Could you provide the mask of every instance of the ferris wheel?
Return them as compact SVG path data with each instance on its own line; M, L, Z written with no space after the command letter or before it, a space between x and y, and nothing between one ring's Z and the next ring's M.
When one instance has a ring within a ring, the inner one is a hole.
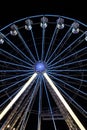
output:
M50 127L46 126L44 122L49 122L50 120L52 126L52 130L61 130L58 125L57 121L65 122L67 126L67 129L72 130L86 130L86 129L76 112L80 113L86 120L87 118L87 105L83 105L87 103L87 25L75 19L63 16L57 15L37 15L35 16L31 16L15 21L4 27L0 31L0 120L1 130L27 130L27 126L29 130L34 130L32 127L34 121L35 130L43 130L44 125L47 129Z

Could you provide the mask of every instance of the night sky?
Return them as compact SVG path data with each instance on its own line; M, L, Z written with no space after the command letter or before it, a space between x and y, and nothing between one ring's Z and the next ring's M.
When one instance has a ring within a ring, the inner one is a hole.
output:
M33 0L31 1L22 0L21 2L15 1L7 2L7 0L4 4L4 1L1 2L1 6L2 6L0 9L1 14L0 15L0 27L2 27L7 24L15 20L25 17L33 15L44 14L56 14L63 15L73 18L77 19L85 23L87 23L87 18L86 20L87 14L86 16L86 11L85 7L86 3L81 1L77 2L75 0L67 1L67 2L63 0L49 1L50 0L46 1L37 1L37 2ZM8 6L4 7L5 4Z
M66 0L62 1L64 0L54 0L56 1L50 0L46 0L42 1L42 0L39 2L40 1L30 0L32 1L28 0L27 1L25 0L17 1L13 0L15 1L12 0L11 3L6 1L6 3L3 2L0 6L3 6L0 9L0 28L1 28L10 23L18 19L29 16L41 14L51 14L67 16L73 18L74 18L81 21L86 24L87 24L87 14L85 6L85 3L82 2L82 4L79 0L76 4L76 0L75 1L70 0L70 1L68 0L66 4ZM52 128L51 124L50 126L50 121L49 123L45 122L45 125L43 122L43 130L46 130L46 127L44 126L48 125L49 126L49 130L53 129ZM32 130L36 130L35 127L33 129L32 126L27 126L27 130L28 130L28 128ZM31 117L33 125L34 126L36 122L33 119L32 114ZM86 127L87 127L86 123L87 121L86 119L85 121L83 121ZM59 130L69 130L64 128L62 129ZM7 5L5 8L4 5L7 4ZM79 114L77 115L81 118ZM64 126L65 128L65 124L63 124ZM61 122L58 123L61 124ZM87 107L87 104L85 104L86 105ZM31 123L30 121L29 123Z

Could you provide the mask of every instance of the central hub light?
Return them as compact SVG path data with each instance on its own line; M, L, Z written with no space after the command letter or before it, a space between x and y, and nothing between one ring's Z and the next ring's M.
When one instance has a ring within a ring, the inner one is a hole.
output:
M46 68L46 66L44 62L39 61L39 63L38 61L35 65L35 72L41 73L45 72Z

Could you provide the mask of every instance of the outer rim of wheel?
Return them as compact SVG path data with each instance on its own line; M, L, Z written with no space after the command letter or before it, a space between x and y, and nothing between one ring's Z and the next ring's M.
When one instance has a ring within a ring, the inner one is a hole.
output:
M43 14L41 15L37 15L25 17L21 19L15 21L7 25L0 29L0 31L2 31L12 25L17 23L21 21L23 21L29 18L33 18L45 16L51 17L55 17L58 18L59 17L67 19L73 21L77 21L77 22L85 27L87 27L87 24L84 23L76 19L64 16L58 15L53 15L47 14Z

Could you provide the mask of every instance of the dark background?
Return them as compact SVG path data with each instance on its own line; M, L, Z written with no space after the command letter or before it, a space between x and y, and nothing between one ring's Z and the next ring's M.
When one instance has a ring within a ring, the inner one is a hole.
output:
M28 0L14 1L12 0L11 2L7 1L6 1L1 2L0 0L0 28L1 28L10 23L18 19L29 16L33 15L44 14L56 14L65 16L69 17L74 18L81 21L86 24L87 24L87 18L86 3L83 1L78 0L78 1L67 0L67 3L66 0L62 1L64 0L58 1L60 0L49 0L51 1L47 0L42 1ZM33 130L33 128L31 129Z
M61 0L46 0L42 1L44 0L39 1L37 0L38 1L32 0L11 0L11 3L9 0L7 1L0 1L0 27L2 27L7 24L15 20L25 17L32 15L45 14L56 14L63 15L77 19L85 23L87 23L87 21L86 16L87 18L86 5L87 5L86 2L82 1L78 0L79 1L73 0L66 0L68 1L64 0L65 1Z

